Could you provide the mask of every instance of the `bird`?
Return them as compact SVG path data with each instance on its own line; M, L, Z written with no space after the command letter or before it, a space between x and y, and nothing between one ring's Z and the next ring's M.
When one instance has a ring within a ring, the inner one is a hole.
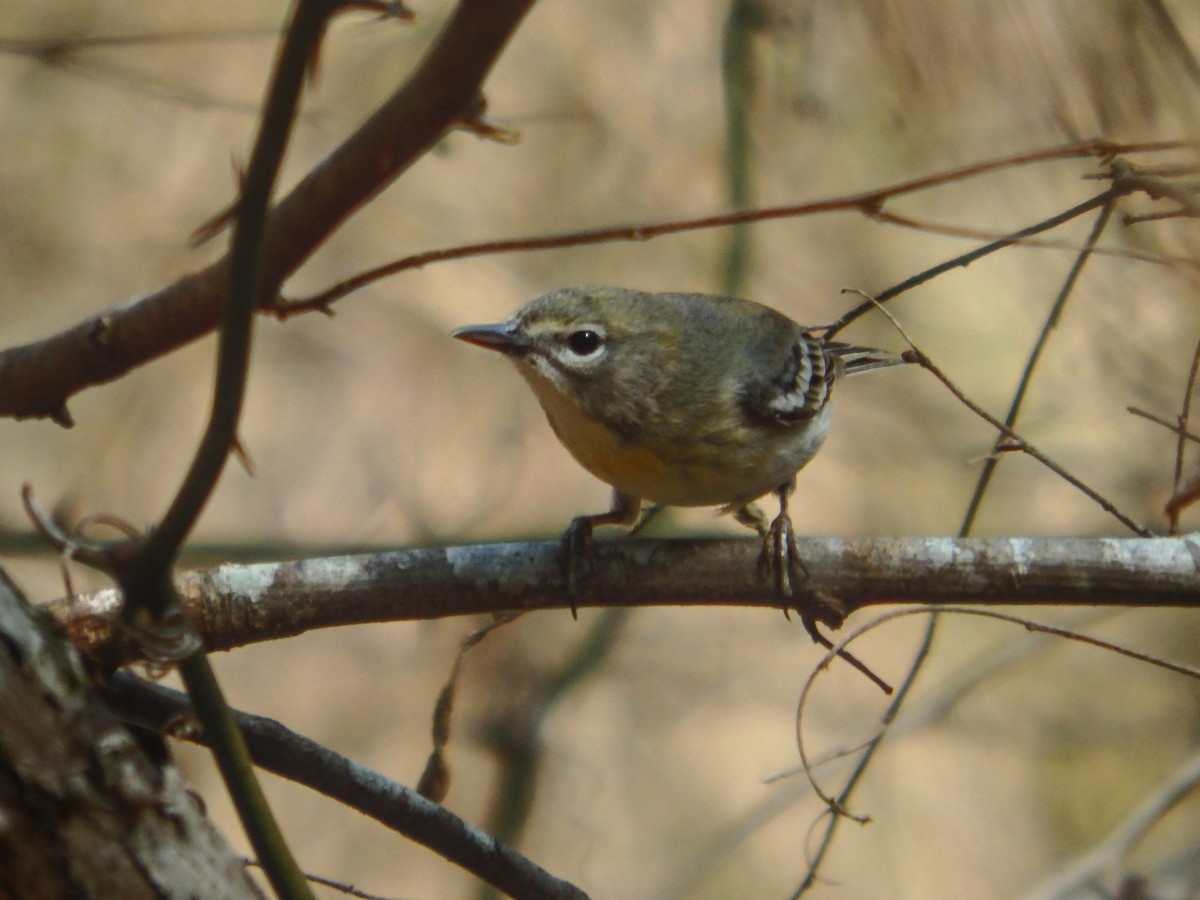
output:
M584 468L613 489L609 511L576 517L563 536L568 571L589 549L593 528L603 525L633 526L645 501L668 506L717 508L758 531L764 542L760 563L775 574L775 587L789 597L803 569L788 508L797 473L817 454L829 432L832 420L831 397L834 383L845 376L896 365L907 360L885 351L828 340L825 326L802 326L772 308L748 299L695 293L654 293L612 286L584 285L550 290L526 302L505 322L456 328L452 337L508 356L533 391L559 441ZM753 502L771 493L779 499L779 513L770 523Z

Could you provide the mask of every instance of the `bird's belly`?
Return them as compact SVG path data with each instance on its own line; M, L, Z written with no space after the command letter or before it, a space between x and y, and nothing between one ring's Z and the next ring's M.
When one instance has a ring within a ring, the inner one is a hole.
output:
M787 482L816 453L828 430L828 422L814 422L812 427L749 435L742 441L725 434L720 441L697 440L692 444L650 444L630 439L599 422L572 413L566 423L546 409L550 423L564 445L584 468L621 492L653 502L677 506L742 506Z

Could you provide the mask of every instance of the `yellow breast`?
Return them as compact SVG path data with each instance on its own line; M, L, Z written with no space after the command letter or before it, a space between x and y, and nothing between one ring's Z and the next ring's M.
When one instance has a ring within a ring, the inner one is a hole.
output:
M630 439L600 421L586 415L577 403L563 395L554 385L526 375L556 435L575 459L594 476L624 493L656 503L678 506L742 506L783 484L812 456L823 437L823 431L814 442L796 440L801 436L783 431L770 435L746 429L723 434L724 440L718 444L698 440L692 446L670 445L659 446L648 440Z

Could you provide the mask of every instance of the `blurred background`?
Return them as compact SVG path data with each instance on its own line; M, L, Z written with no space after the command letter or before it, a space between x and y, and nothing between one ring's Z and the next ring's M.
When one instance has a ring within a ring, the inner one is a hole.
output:
M522 135L514 147L456 132L359 214L286 286L293 297L409 253L485 240L700 216L739 205L785 205L872 189L974 162L1094 137L1125 141L1200 138L1200 8L1183 0L755 2L545 0L534 8L486 84L490 118ZM230 465L194 537L193 564L383 547L556 538L574 515L607 509L608 492L558 446L525 385L503 360L447 338L455 326L503 319L534 293L586 281L655 290L720 292L728 285L803 322L828 323L851 305L842 287L876 293L978 244L841 213L752 225L732 265L730 230L436 264L387 280L338 303L334 318L260 319L242 436L257 474ZM493 634L467 661L453 724L451 809L483 825L496 810L506 736L598 624L614 629L610 648L541 721L537 792L519 849L600 897L784 897L803 877L820 808L801 776L764 782L798 764L794 718L798 693L822 652L778 612L657 608L609 621L595 611L527 616ZM236 164L247 155L284 3L5 2L0 48L0 339L6 348L41 338L207 264L223 251L223 238L193 250L188 235L234 197ZM886 743L851 806L873 822L841 831L813 897L1022 897L1108 833L1198 750L1197 684L1121 658L974 619L946 619L897 736ZM1089 261L1034 381L1018 430L1137 520L1163 530L1176 450L1172 433L1125 411L1130 404L1170 419L1178 414L1199 330L1196 226L1186 220L1125 225L1115 219L1101 246L1173 257L1171 264L1108 254ZM189 462L209 409L214 343L210 338L72 400L73 430L43 422L0 422L0 549L3 563L34 600L63 593L55 555L37 549L19 505L22 481L70 517L105 511L142 525L160 517ZM341 629L224 654L214 660L232 703L281 722L389 776L413 785L430 750L429 715L462 638L482 622L452 620ZM792 515L801 533L852 535L956 535L994 434L915 366L844 384L827 447L801 475ZM1063 247L1014 247L906 293L890 307L920 345L976 402L1003 416L1030 348L1094 219L1084 218L1050 234ZM395 89L437 32L451 5L420 0L411 27L348 14L332 27L315 88L306 98L281 184L285 191ZM478 886L436 856L315 795L267 776L268 788L304 869L391 897L467 897ZM1099 193L1092 160L1019 167L903 198L887 208L928 221L1006 234ZM1125 535L1117 520L1032 461L1014 454L1003 459L973 531L979 535ZM834 666L817 686L805 728L813 757L856 746L876 731L884 698L849 667ZM1200 662L1195 612L1089 613L1044 609L1032 617L1076 624L1153 654ZM1200 804L1191 800L1167 817L1130 861L1140 871L1196 856ZM917 618L888 623L856 646L858 655L890 681L906 672L925 625ZM207 756L184 746L177 755L231 842L245 845ZM675 510L653 525L658 534L742 534L727 517ZM856 342L904 348L882 317L868 315L845 334ZM75 587L104 586L97 576L74 570ZM1177 154L1137 158L1146 165L1195 159ZM847 770L823 770L832 791Z

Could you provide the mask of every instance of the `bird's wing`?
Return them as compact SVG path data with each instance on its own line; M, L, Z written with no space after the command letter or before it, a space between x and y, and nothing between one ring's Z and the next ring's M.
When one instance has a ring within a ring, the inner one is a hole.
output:
M906 363L905 359L885 351L837 342L827 342L811 332L804 332L790 342L775 372L756 373L748 380L743 393L743 405L753 417L770 419L786 425L808 421L828 404L833 381L840 377Z
M774 420L782 424L792 424L809 420L824 407L828 401L832 383L842 367L839 356L830 352L818 337L802 332L788 347L774 372L756 373L746 385L742 401L748 413L756 417Z

